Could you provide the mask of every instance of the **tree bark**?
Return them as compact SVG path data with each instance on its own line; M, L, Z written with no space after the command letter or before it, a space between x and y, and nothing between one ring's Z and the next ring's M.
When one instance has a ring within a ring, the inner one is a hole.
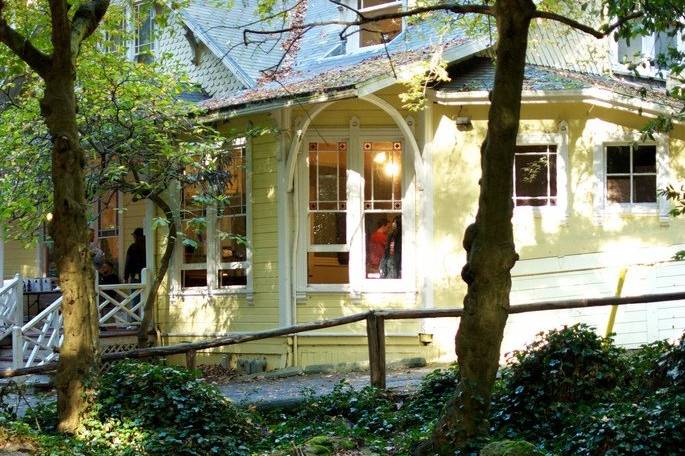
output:
M146 297L143 318L138 334L138 348L146 348L149 341L149 333L152 328L154 306L156 301L161 284L168 270L169 264L175 248L177 227L173 211L169 205L157 194L147 196L154 204L164 212L165 216L169 222L166 247L155 275ZM146 259L149 262L155 259Z
M99 363L98 343L99 339L98 316L95 298L93 265L88 245L84 178L85 156L80 146L76 122L76 105L74 87L74 70L69 58L60 62L57 58L54 67L45 79L45 92L41 104L41 111L50 132L52 140L52 174L54 206L53 220L50 226L50 234L54 241L56 260L63 300L61 309L64 323L64 339L61 347L56 382L58 401L59 431L72 434L76 433L81 419L88 412Z
M467 256L467 263L462 271L462 277L469 287L464 300L464 312L456 337L456 351L458 359L460 383L457 393L447 406L434 431L430 448L423 447L423 454L453 455L456 449L466 449L481 437L487 435L492 390L499 366L500 348L510 302L511 276L510 272L518 257L515 251L511 219L513 212L513 160L520 115L521 97L529 25L535 10L532 0L498 0L495 6L498 35L495 78L488 118L488 132L481 148L482 176L480 182L479 206L475 223L467 228L463 241Z

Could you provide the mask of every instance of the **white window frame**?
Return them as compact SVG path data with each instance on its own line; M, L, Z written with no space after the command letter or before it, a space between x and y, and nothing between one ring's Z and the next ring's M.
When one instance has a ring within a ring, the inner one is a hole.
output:
M416 242L416 226L415 213L416 187L413 155L405 139L397 128L359 128L359 122L354 118L349 129L319 129L306 135L302 143L302 151L299 155L297 175L297 197L299 233L298 244L304 247L297 252L296 285L298 296L302 297L310 293L348 293L355 297L371 293L415 293L417 289L415 265L418 261L415 250ZM328 142L347 141L348 147L347 162L347 250L350 254L349 259L349 284L308 284L307 253L310 247L309 238L308 204L309 200L307 157L307 149L309 142L321 142L323 137ZM402 237L403 241L402 254L402 277L398 279L366 279L366 239L363 215L364 170L362 144L367 141L398 141L402 143Z
M358 52L365 52L382 48L403 36L406 30L407 24L406 18L401 19L402 24L401 31L391 40L386 43L381 43L369 46L360 47L360 38L361 32L357 26L354 31L350 30L351 34L347 37L346 50L346 54ZM383 4L367 8L359 9L359 12L366 15L371 14L380 13L387 9L391 9L398 8L402 10L407 7L407 0L397 0ZM352 11L345 9L343 20L356 20L356 14ZM357 9L359 0L347 0L352 8Z
M656 32L646 36L636 36L631 39L636 40L640 40L642 59L646 62L646 66L639 65L633 70L619 60L618 52L619 48L617 33L615 31L608 40L610 53L612 70L617 73L628 75L634 75L636 71L639 76L643 77L665 79L670 75L669 69L661 69L648 63L647 60L654 58ZM678 51L685 52L685 37L680 30L675 37Z
M531 215L539 217L548 214L557 216L561 222L565 221L568 216L568 174L569 170L568 163L568 142L569 128L567 122L563 121L559 124L558 131L553 133L539 132L526 132L517 134L516 146L552 145L556 145L556 170L557 174L556 179L557 189L556 206L514 206L514 217L530 217Z
M252 241L253 237L252 206L252 139L246 138L244 145L245 176L246 198L246 260L241 262L222 262L219 253L218 219L216 206L206 208L207 225L206 229L207 243L207 259L205 263L193 263L185 264L183 257L183 244L179 238L177 242L170 269L173 273L171 291L172 295L180 297L193 296L246 295L249 304L252 304L254 288L253 281L253 256ZM220 269L240 269L245 268L246 274L246 285L235 285L224 287L218 286L218 274ZM207 286L195 287L182 287L182 270L200 270L207 269ZM181 214L181 188L177 183L170 191L176 218L182 225ZM182 231L182 226L178 226L178 231ZM213 258L209 256L213 253Z
M138 34L137 11L139 7L147 3L150 5L151 9L152 33L151 44L151 53L154 58L154 53L157 47L156 38L156 15L157 13L154 2L150 0L140 0L129 6L129 12L127 16L130 20L126 21L127 23L128 30L131 34L131 39L128 48L128 56L129 60L137 62L139 55L143 54L138 52L138 46L137 41L138 39Z
M601 224L605 217L613 215L646 215L653 216L658 215L663 223L668 223L669 219L670 204L665 196L659 194L658 190L666 188L670 180L669 151L669 136L665 134L655 134L655 140L643 140L639 132L616 132L608 134L594 144L593 165L595 177L595 187L593 204L595 213L596 223ZM656 182L657 198L655 203L611 203L607 202L606 187L607 183L606 174L606 168L607 164L606 155L607 146L636 145L656 145Z

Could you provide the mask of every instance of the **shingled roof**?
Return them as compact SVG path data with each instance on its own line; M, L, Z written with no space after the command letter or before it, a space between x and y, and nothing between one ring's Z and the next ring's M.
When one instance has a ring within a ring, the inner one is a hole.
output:
M469 35L455 23L442 34L437 34L435 22L445 23L450 17L442 14L410 25L386 46L374 46L346 52L340 37L341 26L334 24L314 28L301 38L289 33L270 35L266 42L244 44L244 28L263 30L283 28L294 22L304 24L339 20L340 13L329 0L282 0L281 8L291 11L286 19L275 19L270 24L257 21L256 0L237 1L232 8L216 7L211 0L192 0L182 14L182 19L189 28L242 84L242 89L199 101L200 105L211 111L239 109L245 107L319 95L326 96L372 85L377 88L397 82L403 68L431 57L436 52L442 52L446 60L455 64L451 68L452 82L442 85L438 90L466 92L492 89L494 67L491 59L482 57L484 51L492 47L490 35L480 38ZM574 30L550 27L538 21L531 27L524 89L543 91L580 89L598 87L629 97L649 97L652 101L682 110L682 103L667 95L662 82L610 75L610 65L606 50L606 43ZM285 48L290 51L284 59Z
M374 46L345 53L340 37L341 25L328 25L312 29L291 48L287 58L283 59L285 49L290 45L291 34L275 35L265 43L244 44L244 28L271 29L290 24L279 19L269 24L263 23L252 24L257 16L255 10L256 2L237 2L231 9L212 6L212 2L207 0L192 0L182 14L182 19L197 38L207 46L246 87L229 96L215 97L201 103L209 110L230 108L276 99L340 91L382 78L393 80L402 67L422 60L438 51L448 55L464 45L463 54L469 55L488 46L486 41L469 39L463 30L453 27L448 33L438 36L431 21L423 21L409 26L386 46ZM306 23L338 20L340 12L327 0L287 0L284 4L286 9L291 8L290 19ZM271 77L274 67L278 68L277 77Z

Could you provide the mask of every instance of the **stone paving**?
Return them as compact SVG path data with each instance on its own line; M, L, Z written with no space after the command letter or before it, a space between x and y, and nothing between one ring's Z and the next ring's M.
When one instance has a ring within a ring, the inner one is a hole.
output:
M305 395L308 390L317 397L330 393L338 382L344 379L355 389L360 389L370 384L369 372L347 372L345 373L315 374L298 374L282 378L276 378L265 376L258 376L250 379L238 378L226 383L217 385L223 394L238 404L252 404L269 406L286 405L299 402ZM425 375L438 367L422 367L420 368L407 368L387 371L386 387L394 392L409 393L415 390Z

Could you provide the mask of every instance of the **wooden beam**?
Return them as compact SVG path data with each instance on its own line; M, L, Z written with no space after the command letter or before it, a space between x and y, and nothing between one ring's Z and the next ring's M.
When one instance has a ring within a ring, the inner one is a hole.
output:
M426 309L365 312L343 317L263 331L250 334L223 337L199 342L132 350L128 352L102 354L102 361L109 362L124 359L140 359L166 356L237 344L309 331L334 327L367 320L367 326L375 329L373 338L377 338L378 345L384 347L384 338L376 336L379 332L384 333L384 323L377 323L389 319L409 319L461 317L464 309L456 309ZM576 308L663 302L664 301L685 300L685 292L680 292L615 298L617 297L555 301L510 306L509 314ZM51 372L57 369L58 362L53 362L42 365L16 369L8 369L0 371L0 378L4 378ZM376 323L368 326L370 314L374 316Z

